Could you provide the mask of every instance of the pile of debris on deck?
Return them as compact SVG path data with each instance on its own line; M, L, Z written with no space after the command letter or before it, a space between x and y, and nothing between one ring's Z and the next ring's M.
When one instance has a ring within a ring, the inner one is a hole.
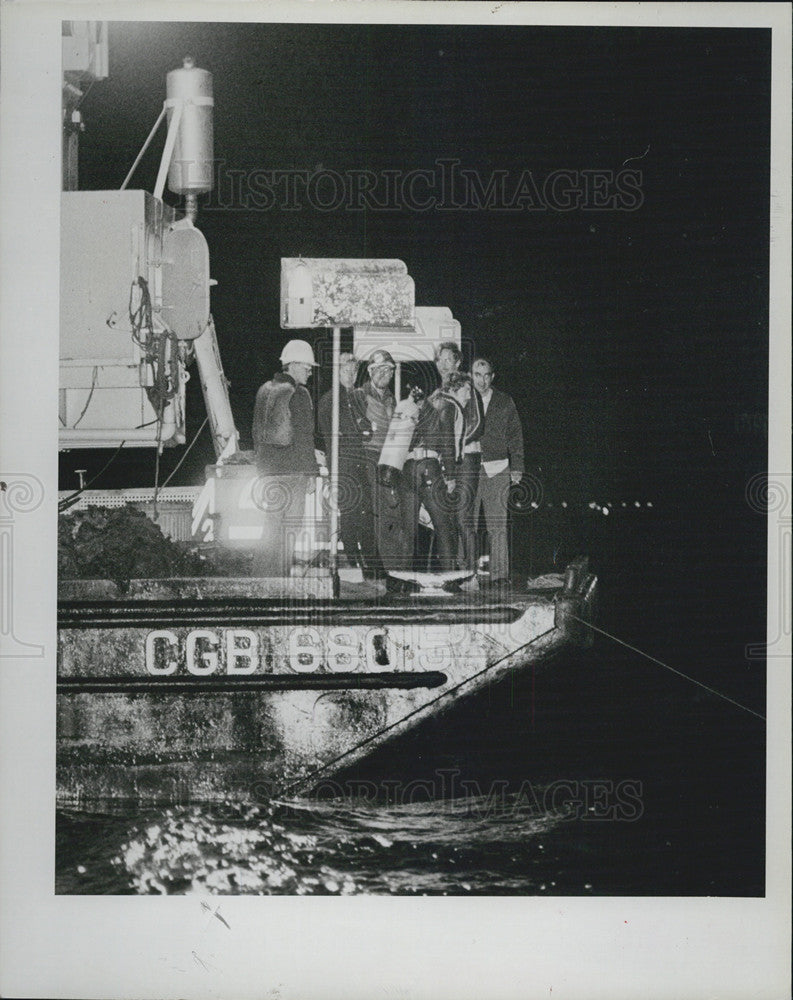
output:
M204 548L191 542L175 542L165 537L157 524L142 511L133 507L93 507L60 515L58 534L58 572L60 580L83 579L123 581L132 579L209 576L248 576L253 553L217 548Z

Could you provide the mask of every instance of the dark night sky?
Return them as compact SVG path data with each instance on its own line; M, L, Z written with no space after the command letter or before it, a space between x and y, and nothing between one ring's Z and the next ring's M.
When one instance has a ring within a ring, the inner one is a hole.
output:
M415 280L417 305L448 305L462 324L463 340L494 359L500 386L513 394L520 410L533 463L542 466L553 490L641 492L646 496L672 481L755 472L764 466L765 439L746 435L746 414L766 414L767 400L770 32L763 30L416 26L116 23L110 25L110 78L94 85L82 105L87 130L81 140L80 187L118 188L162 106L166 74L188 54L215 76L215 156L231 169L431 170L439 158L454 158L483 177L506 170L508 191L526 169L540 183L555 170L619 170L625 160L642 174L643 203L636 211L412 210L318 211L304 203L300 211L246 209L217 195L197 220L209 243L214 278L213 309L234 411L246 448L255 390L273 368L286 335L278 327L280 257L400 257ZM101 485L141 485L153 479L153 454L131 453ZM61 458L62 487L75 486L74 467L98 471L108 454L72 452ZM206 436L182 468L180 482L199 482L213 452ZM144 159L132 186L153 189L165 129ZM193 377L188 438L205 416ZM163 458L163 476L181 457L175 450Z

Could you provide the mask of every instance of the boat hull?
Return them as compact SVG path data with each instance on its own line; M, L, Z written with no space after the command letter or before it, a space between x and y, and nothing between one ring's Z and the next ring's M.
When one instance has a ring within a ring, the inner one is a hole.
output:
M506 595L497 601L456 597L377 600L305 598L297 601L250 597L173 597L97 600L83 583L77 599L63 599L59 612L58 734L57 793L60 807L87 809L203 802L258 803L313 786L358 763L429 718L453 713L459 703L509 675L537 667L565 647L589 643L596 581L583 564L570 570L562 588ZM192 594L190 583L171 581L165 591Z

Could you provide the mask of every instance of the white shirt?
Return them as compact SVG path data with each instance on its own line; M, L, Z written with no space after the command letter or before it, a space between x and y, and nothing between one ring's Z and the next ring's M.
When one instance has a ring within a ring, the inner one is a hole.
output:
M487 477L492 478L502 472L509 468L509 459L504 459L481 463ZM480 394L482 399L484 413L486 414L493 392L492 387Z

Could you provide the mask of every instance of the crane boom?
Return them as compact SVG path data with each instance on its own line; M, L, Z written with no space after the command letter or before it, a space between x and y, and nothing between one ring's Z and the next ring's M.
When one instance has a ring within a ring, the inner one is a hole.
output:
M193 344L203 396L210 425L214 448L219 463L237 451L239 440L239 434L233 419L228 392L228 384L223 370L213 318L211 316L203 334L194 340Z

